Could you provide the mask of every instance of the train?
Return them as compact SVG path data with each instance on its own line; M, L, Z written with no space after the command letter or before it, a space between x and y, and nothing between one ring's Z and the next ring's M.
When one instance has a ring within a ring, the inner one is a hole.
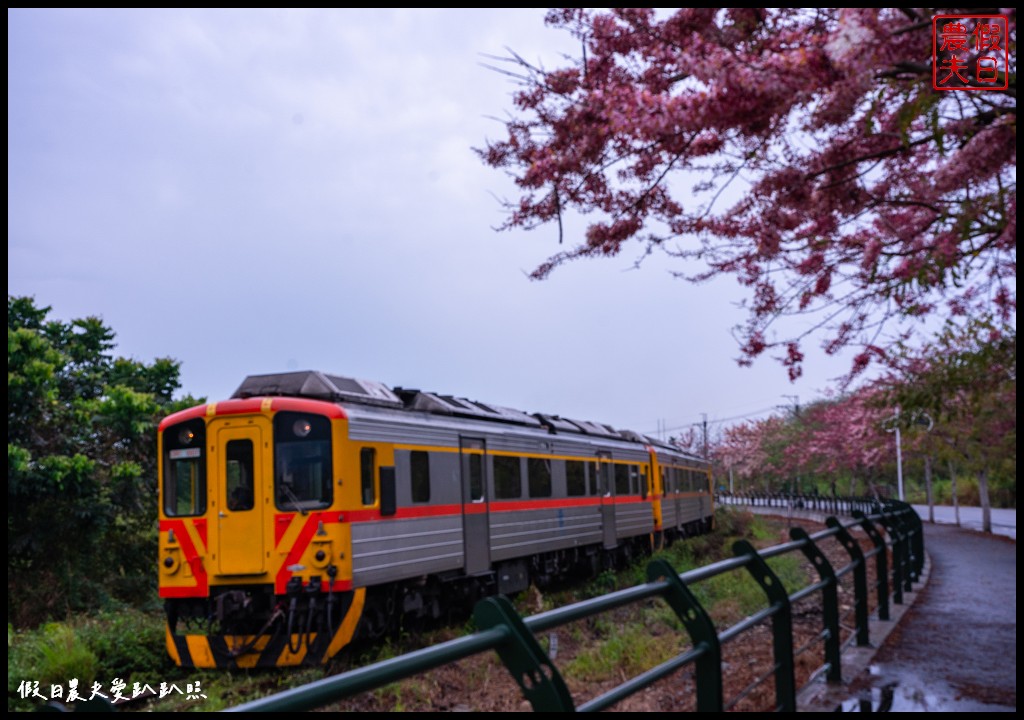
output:
M353 640L378 638L398 624L435 619L490 594L510 594L618 566L675 539L709 530L714 516L709 463L656 439L601 423L527 412L455 396L398 387L315 371L297 371L247 376L228 400L203 404L167 416L159 425L159 594L166 610L166 646L171 659L181 667L214 668L277 667L326 663Z

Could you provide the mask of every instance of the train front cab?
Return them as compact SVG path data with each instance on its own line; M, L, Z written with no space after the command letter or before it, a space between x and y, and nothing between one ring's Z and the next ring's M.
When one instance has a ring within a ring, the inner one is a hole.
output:
M177 665L189 667L235 667L280 666L325 662L351 639L362 608L365 591L352 588L351 537L345 509L361 506L359 483L341 483L340 477L359 477L358 457L346 451L346 415L340 406L322 401L279 397L232 400L190 409L168 417L161 423L158 443L160 458L159 592L167 611L166 649Z

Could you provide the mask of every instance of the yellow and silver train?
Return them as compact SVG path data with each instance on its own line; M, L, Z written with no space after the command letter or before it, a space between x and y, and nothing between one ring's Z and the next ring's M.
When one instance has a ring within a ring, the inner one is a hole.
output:
M284 666L325 662L356 637L377 637L399 622L440 617L450 609L494 593L511 594L573 574L588 574L613 566L660 543L709 529L713 514L708 464L648 437L591 422L523 412L474 401L315 372L248 376L230 399L181 411L164 419L159 428L160 478L159 589L167 610L167 650L178 665L196 667Z

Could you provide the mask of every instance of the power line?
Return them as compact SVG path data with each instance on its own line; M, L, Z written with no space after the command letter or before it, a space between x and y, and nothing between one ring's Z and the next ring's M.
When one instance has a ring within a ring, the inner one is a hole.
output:
M716 420L707 420L703 419L677 426L671 427L662 426L657 431L647 431L642 434L653 435L656 433L667 433L672 431L685 429L696 426L701 426L705 424L720 424L748 418L770 412L778 411L779 405L754 411L744 414Z

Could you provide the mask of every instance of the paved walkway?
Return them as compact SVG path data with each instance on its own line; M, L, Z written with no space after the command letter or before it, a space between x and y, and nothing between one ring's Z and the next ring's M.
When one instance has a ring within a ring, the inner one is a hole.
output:
M923 576L888 623L873 621L871 631L872 649L850 647L843 657L844 687L838 688L819 683L803 692L797 706L802 711L912 711L931 712L1016 711L1016 540L947 525L925 524L926 567Z

